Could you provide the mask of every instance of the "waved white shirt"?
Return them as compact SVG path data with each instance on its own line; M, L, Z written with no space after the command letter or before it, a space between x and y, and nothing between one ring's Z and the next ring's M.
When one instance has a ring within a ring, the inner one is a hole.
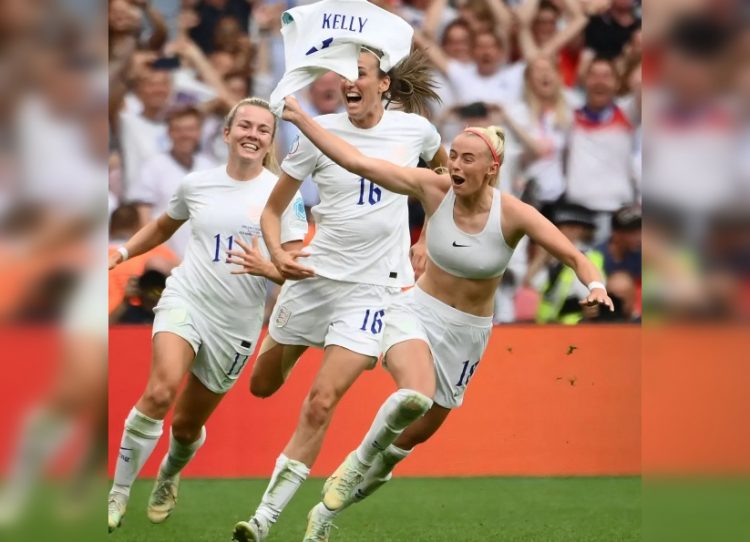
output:
M361 45L381 50L380 68L386 72L410 54L413 28L400 17L365 0L324 0L312 4L293 8L283 13L281 31L284 42L285 64L286 72L270 96L271 109L280 116L283 105L283 98L292 94L328 71L333 71L351 80L357 79L357 63Z
M410 244L408 217L407 197L389 191L340 167L320 151L302 134L297 143L293 143L289 153L282 164L282 170L290 176L299 180L311 175L318 188L321 203L311 209L316 223L316 234L307 250L312 255L304 262L320 275L335 280L399 287L413 285L414 277L408 254ZM440 145L440 137L436 129L423 117L398 111L385 111L379 123L369 130L353 126L345 113L320 116L315 118L323 127L357 147L364 155L383 159L402 166L416 166L421 156L426 161L432 160Z

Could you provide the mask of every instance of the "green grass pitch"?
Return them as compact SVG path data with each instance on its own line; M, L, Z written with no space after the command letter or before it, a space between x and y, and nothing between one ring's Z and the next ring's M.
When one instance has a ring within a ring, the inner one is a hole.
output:
M445 478L429 479L397 478L364 502L351 507L338 518L330 542L485 542L620 542L641 540L641 484L639 478L594 478ZM174 513L163 525L152 525L145 516L145 508L152 481L142 480L135 485L122 527L108 537L113 542L230 541L234 523L245 519L257 504L266 486L266 480L186 480L181 483L179 503ZM307 512L318 501L323 479L310 479L304 484L271 532L267 542L302 542Z

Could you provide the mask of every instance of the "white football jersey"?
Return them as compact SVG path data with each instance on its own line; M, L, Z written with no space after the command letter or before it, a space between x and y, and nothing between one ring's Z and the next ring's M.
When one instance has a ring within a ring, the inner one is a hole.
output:
M396 194L340 167L314 146L303 134L292 143L281 169L295 179L302 180L311 174L318 187L320 203L311 210L316 223L316 233L307 250L311 255L303 264L313 268L318 275L335 280L398 287L413 285L414 275L409 258L410 238L408 224L407 196ZM383 159L402 166L415 167L420 157L427 161L432 160L440 145L440 137L434 126L422 116L396 111L385 111L381 121L373 128L363 129L353 126L345 113L319 116L315 118L323 127L357 147L364 155Z
M268 252L262 239L260 217L278 177L266 169L255 179L237 182L227 174L225 166L187 174L170 201L167 211L168 215L177 220L191 220L191 233L184 259L168 279L165 293L171 290L189 300L203 311L204 316L220 324L238 326L249 310L257 310L265 305L266 293L265 279L247 274L233 275L231 271L239 268L235 265L227 263L226 251L232 248L242 249L233 242L237 237L250 244L253 236L258 237L260 249L267 258ZM281 243L304 239L307 232L307 224L303 202L298 192L282 217Z

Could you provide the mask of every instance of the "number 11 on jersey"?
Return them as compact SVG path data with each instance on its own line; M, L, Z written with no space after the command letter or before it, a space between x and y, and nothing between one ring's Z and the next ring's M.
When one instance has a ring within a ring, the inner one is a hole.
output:
M214 237L216 241L215 244L215 252L213 262L220 262L221 244L221 234L216 234ZM232 250L233 244L233 236L227 236L227 251Z

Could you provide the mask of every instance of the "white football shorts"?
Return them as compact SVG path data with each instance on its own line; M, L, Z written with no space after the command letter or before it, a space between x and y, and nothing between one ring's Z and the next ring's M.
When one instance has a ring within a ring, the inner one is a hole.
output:
M190 371L209 389L216 394L224 394L233 386L246 366L255 349L262 329L263 319L263 306L251 314L237 315L237 326L228 326L216 323L206 318L205 314L178 294L164 293L156 308L152 336L160 332L171 332L181 337L190 343L196 355Z
M481 317L462 312L442 302L415 286L391 305L385 319L385 327L383 339L383 351L386 356L389 349L396 344L413 339L421 340L427 343L431 351L436 373L436 391L434 399L435 403L446 408L456 408L462 404L467 385L475 373L481 358L487 346L492 330L492 317Z
M373 357L373 367L380 353L383 328L383 319L391 302L401 293L399 288L360 283L344 282L317 276L312 278L296 281L286 281L282 287L269 323L269 334L277 343L291 345L304 345L322 348L332 345L341 346L357 353Z

